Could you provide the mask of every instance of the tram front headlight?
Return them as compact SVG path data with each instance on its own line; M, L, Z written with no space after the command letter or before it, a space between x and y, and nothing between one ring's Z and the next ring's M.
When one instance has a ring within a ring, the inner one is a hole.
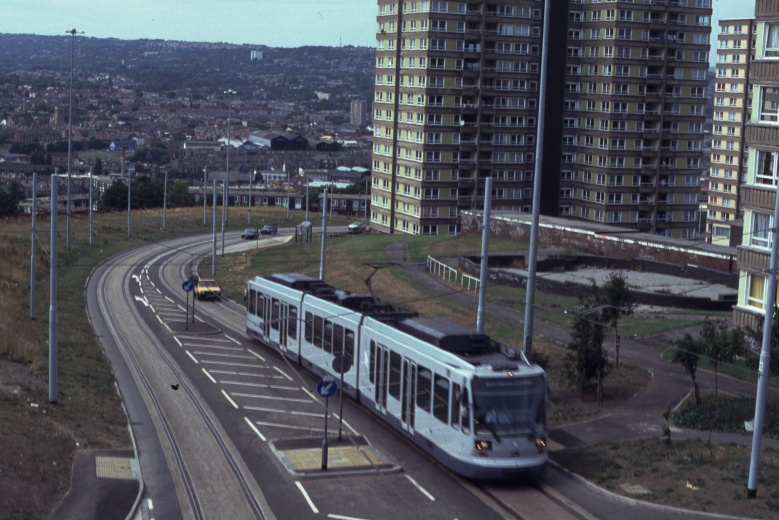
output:
M488 440L476 440L475 443L475 449L478 451L487 451L492 449L492 442Z
M542 452L547 448L546 439L545 437L536 437L535 440L535 444L539 452Z

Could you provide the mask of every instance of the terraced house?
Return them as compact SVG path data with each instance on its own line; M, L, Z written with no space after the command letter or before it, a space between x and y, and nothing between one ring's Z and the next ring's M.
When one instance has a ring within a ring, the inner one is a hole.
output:
M372 162L372 224L377 230L415 234L457 234L460 210L482 208L485 178L493 178L492 206L495 211L530 212L537 158L544 164L538 175L542 188L541 214L608 223L668 236L691 238L699 235L698 195L703 163L703 132L712 0L581 0L545 2L539 0L429 1L378 0L376 68L373 107L374 143ZM546 117L543 122L543 149L537 151L541 61L547 55ZM548 8L553 25L542 53L544 8Z

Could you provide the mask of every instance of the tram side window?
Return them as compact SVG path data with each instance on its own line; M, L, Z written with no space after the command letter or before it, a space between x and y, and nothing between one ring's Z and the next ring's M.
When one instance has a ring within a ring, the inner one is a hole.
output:
M456 383L452 383L452 397L450 401L450 424L454 429L459 430L460 428L460 414L462 395L462 390L460 385Z
M324 320L321 316L314 316L314 334L313 343L315 347L322 348L323 342Z
M297 315L298 317L298 309L294 307L290 307L289 310L288 331L288 335L290 339L296 339L296 337L298 322Z
M376 376L377 344L372 340L370 341L369 368L369 377L370 383L375 384L376 379L375 374Z
M266 318L265 313L265 301L266 299L264 294L258 293L256 313L258 317L260 317L263 322Z
M449 380L442 376L436 374L435 378L433 414L437 419L447 424L448 417L449 389Z
M333 329L333 341L332 354L335 356L340 356L344 349L344 330L343 326L338 324L334 324Z
M431 371L419 365L417 375L417 407L430 413L432 382L432 375Z
M345 352L344 357L349 360L354 360L354 349L355 335L353 331L349 329L346 329L345 342Z
M309 343L313 343L313 333L314 319L312 313L306 311L305 316L305 329L304 336L305 340Z
M389 394L396 399L400 399L401 377L401 355L395 352L390 352L389 383Z
M333 326L332 322L328 320L324 320L324 332L322 345L324 350L329 353L332 353L333 349Z
M270 324L272 329L277 330L279 329L280 313L280 304L279 299L273 298L271 308L271 322Z
M256 310L256 298L257 294L254 289L250 289L248 293L247 302L247 312L250 314L255 314Z

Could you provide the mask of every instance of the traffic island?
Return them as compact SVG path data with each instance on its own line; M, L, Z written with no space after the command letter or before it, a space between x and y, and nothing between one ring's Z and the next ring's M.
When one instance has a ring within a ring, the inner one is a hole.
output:
M341 441L336 437L328 438L327 470L322 470L323 437L309 437L271 440L269 444L273 452L289 472L295 475L312 478L317 477L355 475L370 473L390 473L400 471L400 467L393 464L362 436L344 436Z

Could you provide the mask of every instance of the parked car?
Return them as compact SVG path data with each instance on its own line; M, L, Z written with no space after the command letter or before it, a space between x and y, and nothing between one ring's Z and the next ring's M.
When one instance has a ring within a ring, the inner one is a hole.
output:
M260 234L265 235L276 235L278 232L278 228L277 224L266 224L261 228L260 233Z
M244 239L250 240L251 239L256 239L259 237L260 233L259 229L255 228L245 228L241 234L241 238Z
M351 233L356 234L364 232L367 228L362 222L357 221L348 225L348 232Z
M199 300L210 299L221 299L221 290L216 281L212 278L204 278L200 277L194 289L194 294Z

